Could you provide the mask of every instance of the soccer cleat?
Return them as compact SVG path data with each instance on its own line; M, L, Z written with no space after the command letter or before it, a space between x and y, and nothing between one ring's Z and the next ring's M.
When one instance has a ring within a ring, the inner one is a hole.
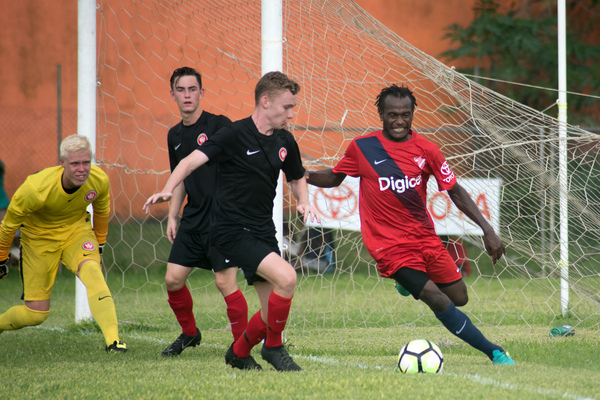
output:
M276 370L281 371L301 371L302 369L296 364L288 353L283 345L276 347L270 348L263 345L261 352L262 358L271 364Z
M492 354L493 356L493 364L498 365L515 365L515 363L510 356L508 352L506 352L498 350L494 350Z
M107 353L126 353L127 349L126 344L121 341L114 341L112 345L106 346L106 348L105 349Z
M243 370L262 370L262 368L254 359L251 355L245 358L239 357L234 353L233 348L233 343L228 350L225 356L226 364L230 365L234 368L237 368Z
M183 333L170 345L162 352L161 356L175 356L180 355L185 348L190 347L194 347L200 344L201 340L201 333L198 328L196 335L188 335Z
M403 296L409 296L410 294L410 292L408 291L402 286L398 283L396 283L396 290Z

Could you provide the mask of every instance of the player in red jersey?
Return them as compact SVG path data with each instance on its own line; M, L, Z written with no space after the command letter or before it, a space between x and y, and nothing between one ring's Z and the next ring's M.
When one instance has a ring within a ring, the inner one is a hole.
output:
M375 103L384 129L354 139L347 148L344 156L333 169L306 172L308 183L321 187L339 186L347 175L360 177L360 192L359 207L363 241L370 254L375 260L381 276L393 279L417 299L425 302L448 330L472 346L486 354L496 364L514 365L512 358L499 346L488 341L464 313L455 307L465 305L468 300L467 290L460 271L436 234L432 219L426 207L427 183L432 175L437 181L439 190L446 190L457 207L483 229L485 246L494 263L505 253L504 245L491 226L482 215L464 188L457 183L456 177L439 148L411 129L416 100L409 88L393 85L382 90Z

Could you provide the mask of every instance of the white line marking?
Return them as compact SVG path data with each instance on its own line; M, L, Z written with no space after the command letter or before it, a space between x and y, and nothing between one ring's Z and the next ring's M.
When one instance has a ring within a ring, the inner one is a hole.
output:
M562 391L533 387L505 382L475 374L459 374L443 372L441 374L452 376L470 381L474 383L512 390L521 390L540 395L549 396L574 400L598 400L598 398L579 395ZM331 365L335 365L359 368L363 370L373 369L380 370L393 371L396 367L383 367L379 365L371 365L360 363L346 363L330 357L322 357L310 355L306 356L304 355L294 354L294 358L308 360L314 362ZM129 333L125 336L137 339L152 342L166 344L170 344L170 341L137 334ZM66 330L60 327L39 325L34 328L65 332ZM202 346L208 347L219 348L225 350L226 346L212 343L202 342ZM90 334L83 331L79 331L83 334Z

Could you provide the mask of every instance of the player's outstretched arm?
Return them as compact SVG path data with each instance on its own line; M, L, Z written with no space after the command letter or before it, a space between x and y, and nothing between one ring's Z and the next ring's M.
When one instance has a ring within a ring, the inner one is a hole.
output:
M298 202L297 206L297 210L305 217L303 219L305 223L310 218L311 222L316 222L321 223L321 218L316 209L309 204L308 188L306 178L302 177L301 179L295 180L290 181L290 185L293 192Z
M169 178L165 186L161 192L151 195L143 206L143 210L148 214L151 206L151 205L171 200L173 192L180 183L196 169L210 160L204 153L198 150L194 150L190 155L181 160Z
M176 236L178 224L178 217L185 198L187 193L186 192L184 182L177 186L172 194L171 202L169 206L168 220L167 225L167 236L170 242L173 244Z
M492 259L494 265L506 252L505 247L498 235L494 231L492 227L483 216L476 205L471 198L466 190L460 185L457 182L452 189L448 191L449 196L456 206L460 210L478 225L484 231L484 243L486 250Z
M332 169L328 169L315 171L306 171L305 177L308 183L315 186L324 188L335 187L339 186L345 178L347 174L341 173L334 173Z

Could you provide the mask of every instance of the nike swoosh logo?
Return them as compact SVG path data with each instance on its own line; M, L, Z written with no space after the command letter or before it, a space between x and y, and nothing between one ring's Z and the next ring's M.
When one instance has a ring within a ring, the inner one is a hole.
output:
M99 296L98 301L100 301L106 298L111 298L110 294L109 296L100 297Z
M376 165L378 165L384 162L385 161L387 160L385 159L381 160L374 161L375 166Z
M465 320L461 328L458 330L456 332L457 335L461 333L465 327L466 326L466 322L468 321Z
M181 145L181 143L177 145L174 147L174 150L177 150Z
M91 255L94 253L84 253L83 256L86 257Z
M248 156L253 155L259 152L260 152L260 150L252 151L251 152L248 148L246 155L247 154Z
M288 320L276 320L276 323L281 324L279 323L284 323Z

